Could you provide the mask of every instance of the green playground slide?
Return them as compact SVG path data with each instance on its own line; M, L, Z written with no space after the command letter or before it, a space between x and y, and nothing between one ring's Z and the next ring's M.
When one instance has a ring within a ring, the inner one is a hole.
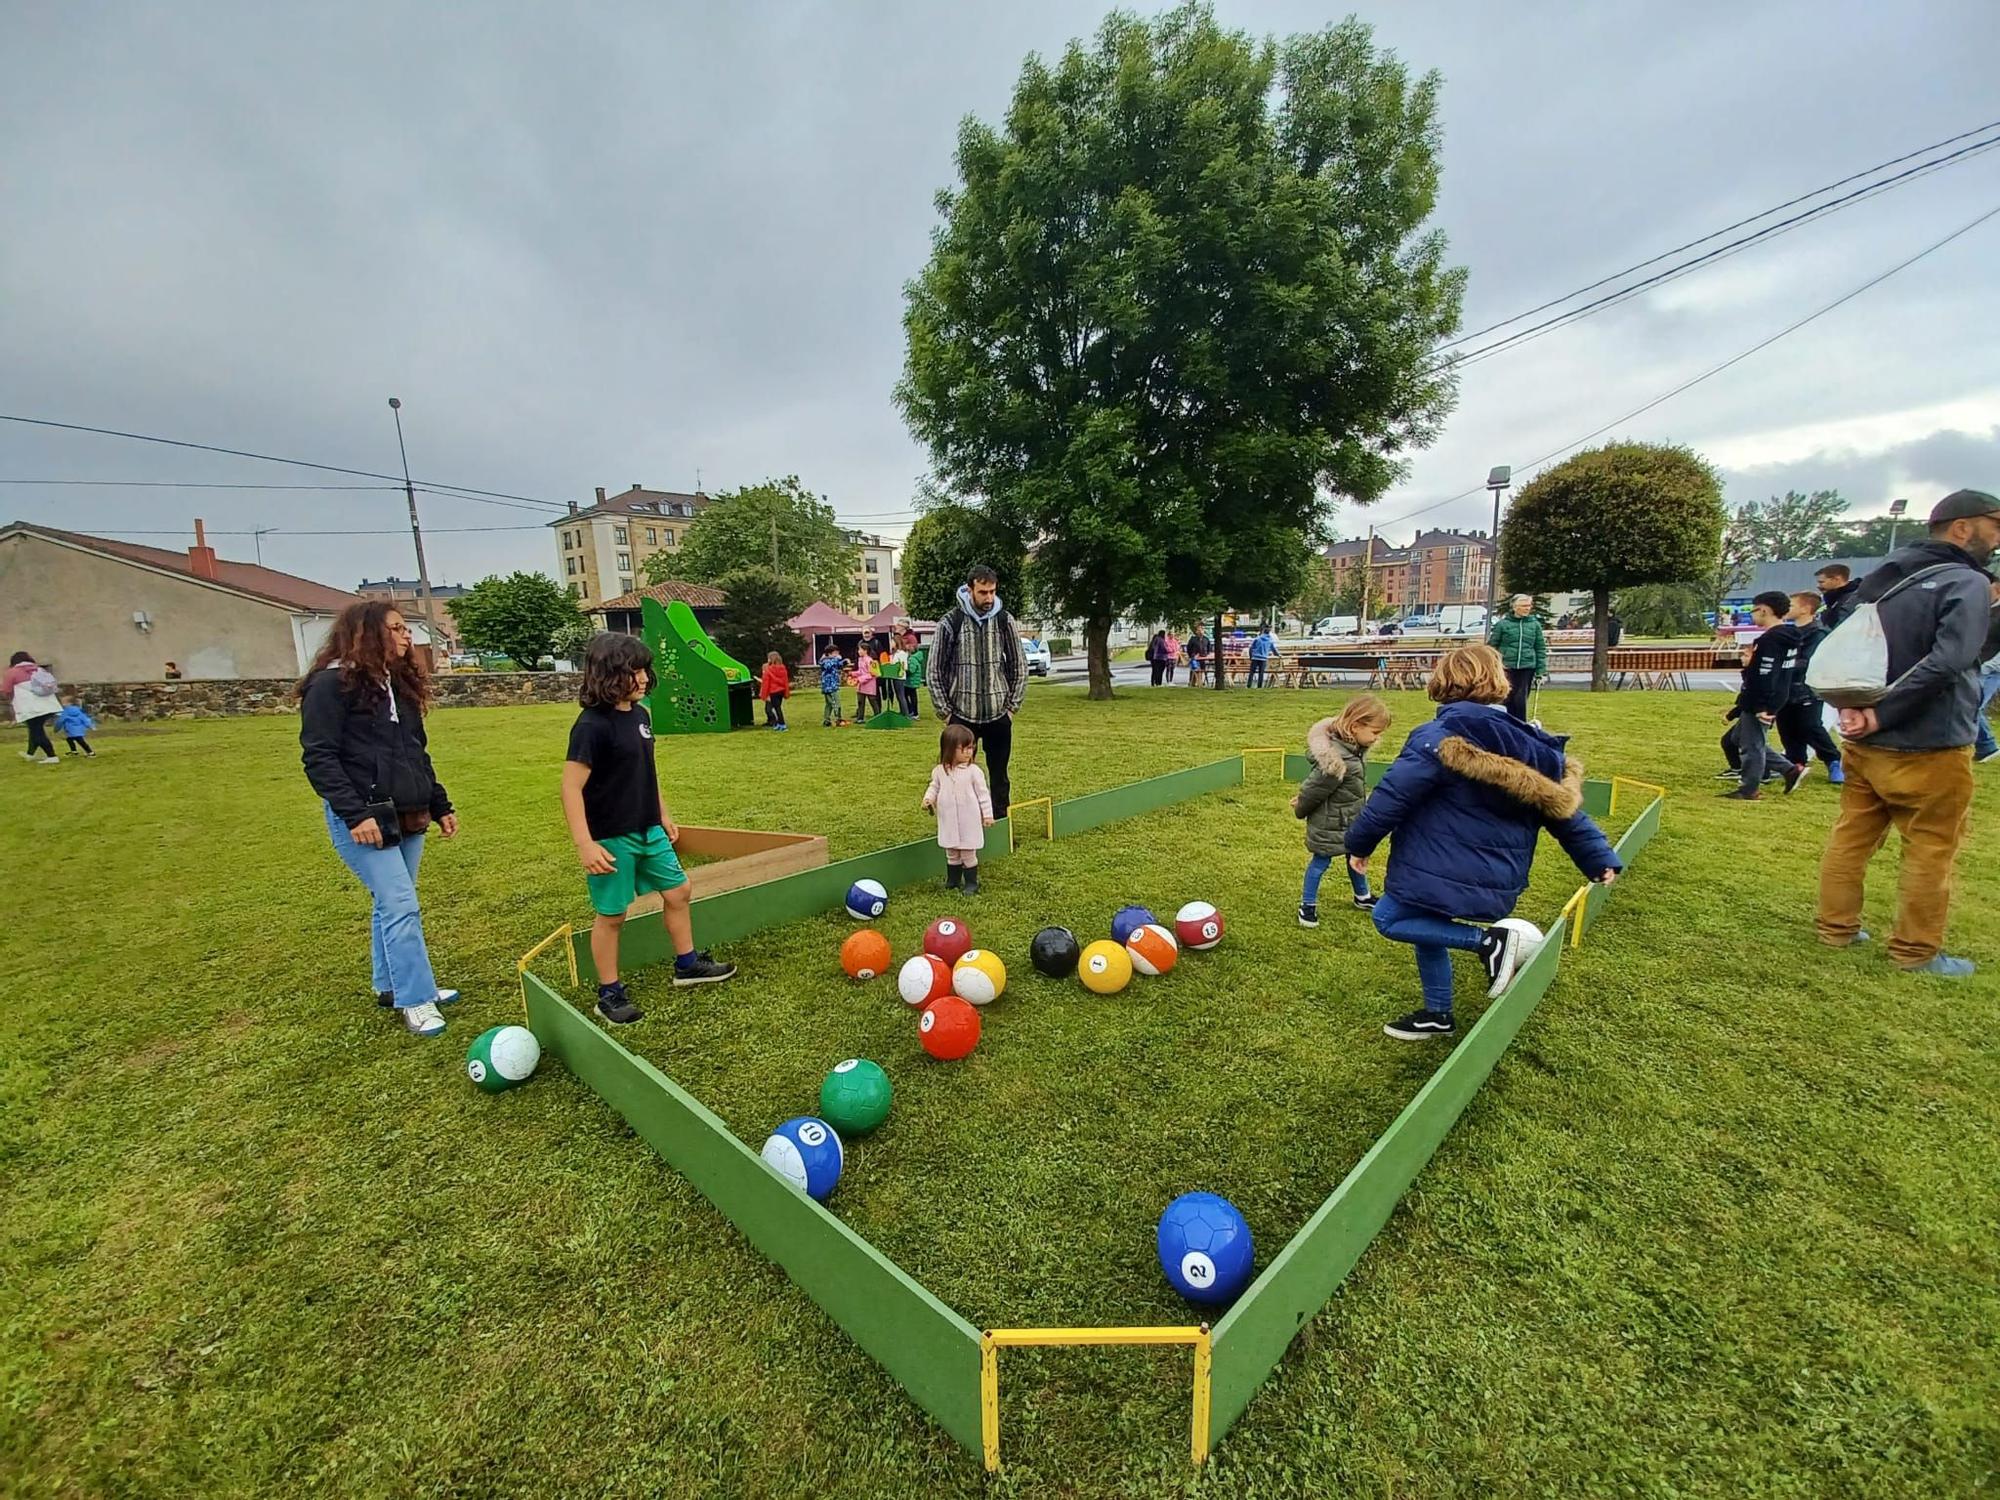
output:
M677 600L664 607L648 598L642 604L642 638L653 653L657 685L647 701L656 734L724 732L753 723L755 687L748 669L713 643L687 604Z

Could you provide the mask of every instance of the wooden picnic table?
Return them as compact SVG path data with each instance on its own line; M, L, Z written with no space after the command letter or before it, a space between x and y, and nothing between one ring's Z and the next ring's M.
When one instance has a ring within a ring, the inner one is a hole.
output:
M1385 644L1331 648L1284 648L1267 663L1268 683L1299 688L1333 686L1352 677L1361 677L1368 686L1384 689L1421 689L1442 656L1463 641L1428 648ZM1689 690L1691 672L1733 669L1738 663L1733 650L1715 647L1619 647L1606 653L1613 690ZM1549 675L1589 676L1592 664L1589 650L1558 649L1549 653ZM1225 651L1220 662L1226 680L1247 681L1249 666L1246 653Z

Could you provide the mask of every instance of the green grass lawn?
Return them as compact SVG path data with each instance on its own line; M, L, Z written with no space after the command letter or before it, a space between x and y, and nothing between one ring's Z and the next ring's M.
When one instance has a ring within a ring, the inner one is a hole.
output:
M1834 796L1822 781L1754 808L1713 801L1720 695L1560 695L1543 702L1596 775L1620 770L1674 787L1662 830L1385 1232L1198 1477L1185 1467L1186 1352L1010 1353L1004 1366L1006 1473L990 1482L820 1313L558 1064L508 1096L480 1096L461 1076L464 1043L519 1010L513 959L586 903L553 793L569 710L440 711L431 734L466 832L426 854L426 921L441 974L468 992L443 1042L407 1039L368 996L365 900L328 849L286 719L112 728L97 763L0 775L0 839L13 895L0 1028L0 1493L1073 1494L1967 1494L2000 1484L2000 1070L1990 1036L2000 985L1905 980L1875 950L1833 954L1811 941L1809 893ZM1427 1075L1438 1053L1382 1039L1379 1023L1415 1002L1409 954L1374 937L1332 874L1318 933L1292 924L1303 843L1267 757L1245 786L995 862L977 902L906 890L880 925L903 957L930 916L959 909L1012 976L972 1059L931 1065L888 981L856 986L834 961L845 920L803 921L734 946L731 985L677 994L638 974L647 1019L619 1037L685 1083L753 1146L779 1117L810 1110L825 1067L847 1054L876 1056L898 1085L891 1122L857 1147L831 1207L975 1323L1184 1320L1151 1261L1152 1223L1167 1196L1206 1185L1245 1208L1265 1263ZM827 833L836 858L923 835L929 733L822 733L802 709L795 732L663 741L669 799L683 820ZM1292 744L1342 693L1129 691L1109 707L1039 683L1018 729L1017 795L1074 795L1261 744ZM1224 946L1107 1001L1032 974L1025 940L1050 920L1095 937L1124 900L1171 908L1212 898L1231 922ZM1962 865L1955 946L2000 974L1990 790ZM1576 881L1548 843L1522 912L1546 924ZM1884 931L1892 858L1883 856L1869 920ZM1392 745L1429 706L1402 694Z

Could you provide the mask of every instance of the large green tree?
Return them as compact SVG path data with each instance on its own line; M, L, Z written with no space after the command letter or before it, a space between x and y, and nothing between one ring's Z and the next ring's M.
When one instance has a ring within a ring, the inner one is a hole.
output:
M1295 597L1336 497L1372 501L1400 474L1406 452L1431 440L1455 395L1453 368L1432 351L1457 325L1465 276L1446 266L1443 234L1426 228L1438 185L1437 75L1413 78L1359 20L1277 42L1219 28L1206 4L1188 4L1150 19L1114 11L1089 45L1074 42L1055 65L1030 57L1000 126L965 119L955 152L960 184L940 194L931 259L906 290L907 361L897 400L946 484L1034 543L1033 588L1046 609L1084 622L1092 698L1110 697L1108 630L1120 614L1182 619L1224 604L1264 607Z
M936 620L956 603L956 592L973 566L984 563L997 573L1001 600L1018 615L1029 607L1023 591L1025 558L1020 536L982 507L946 502L930 507L911 527L901 551L902 603L913 617Z
M718 584L727 596L727 608L710 632L714 641L755 675L761 673L768 653L775 650L787 666L795 665L806 650L803 637L787 623L811 602L811 596L802 586L777 575L767 565L743 569L723 577Z
M1726 519L1718 480L1712 467L1686 447L1616 441L1576 455L1532 479L1516 496L1500 534L1500 567L1508 589L1517 592L1575 590L1591 592L1594 602L1593 690L1606 687L1607 627L1612 591L1650 583L1667 583L1706 576L1714 571Z
M748 569L770 570L814 596L844 610L858 606L861 594L855 576L861 551L837 521L832 507L808 490L793 476L718 494L687 529L679 553L657 553L645 560L644 573L651 583L676 578L719 585L726 576Z
M1789 489L1784 496L1773 496L1768 502L1747 504L1738 511L1754 561L1818 559L1839 555L1844 545L1846 501L1834 490L1817 490L1807 494Z
M559 631L584 619L572 593L542 573L516 572L508 576L489 576L458 597L445 602L465 643L474 650L503 653L524 669L532 670L550 651Z

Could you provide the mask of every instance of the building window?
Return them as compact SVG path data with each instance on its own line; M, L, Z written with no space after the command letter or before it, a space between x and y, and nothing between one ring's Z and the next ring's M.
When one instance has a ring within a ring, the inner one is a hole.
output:
M869 557L864 560L864 571L868 574L877 574L879 570L878 567L878 560L873 557Z
M614 527L614 544L618 546L628 545L628 531L626 526L620 525Z
M567 575L574 576L576 572L576 560L573 556L565 559Z
M622 552L617 555L616 566L621 573L630 571L632 565L629 553Z
M572 533L566 530L562 535L563 550L568 551L573 550L573 537Z
M664 537L664 545L668 547L676 546L674 529L666 528L663 533Z
M634 580L630 577L621 577L619 581L621 594L630 594L634 589Z
M645 540L648 545L657 545L657 539L656 528L645 528Z

